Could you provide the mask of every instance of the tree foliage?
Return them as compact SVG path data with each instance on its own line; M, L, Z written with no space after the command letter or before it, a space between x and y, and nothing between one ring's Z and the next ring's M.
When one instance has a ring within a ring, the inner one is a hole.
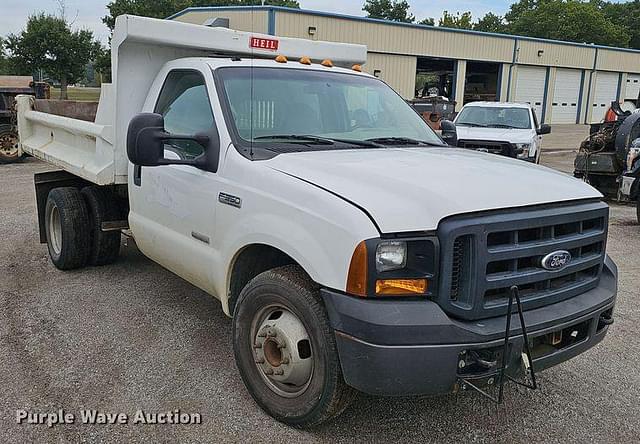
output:
M442 16L439 20L438 25L443 27L459 29L473 29L473 20L471 12L467 11L462 13L458 12L454 14L450 13L445 9Z
M474 24L473 29L479 31L485 32L500 33L504 33L508 31L505 21L503 17L489 12L485 16L481 18Z
M389 20L406 23L415 23L415 16L409 12L410 6L406 0L366 0L362 9L366 12L368 17Z
M207 6L254 6L263 4L261 0L112 0L107 4L108 14L102 18L103 23L112 31L115 25L115 20L117 16L124 14L130 14L148 17L159 18L165 18L188 7ZM300 8L298 0L266 0L264 5Z
M101 45L94 40L92 32L84 29L78 30L72 30L64 18L40 13L29 17L26 28L19 34L9 34L5 47L9 50L12 64L18 71L32 73L40 69L61 82L61 99L67 99L67 84L76 82L84 76L86 65L95 57Z
M513 34L561 40L616 46L627 47L630 41L630 36L628 30L608 18L603 8L604 2L594 1L566 0L521 0L511 6L510 10L506 15L509 32Z

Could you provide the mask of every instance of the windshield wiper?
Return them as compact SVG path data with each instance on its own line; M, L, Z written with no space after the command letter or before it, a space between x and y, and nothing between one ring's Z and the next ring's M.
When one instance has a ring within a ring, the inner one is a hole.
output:
M510 129L524 129L522 128L510 125L502 124L494 124L489 126L493 128Z
M310 143L324 145L332 145L336 143L331 140L324 138L314 136L300 135L268 135L254 138L254 140L282 140L290 142L292 141L295 143L303 143L308 144Z
M461 122L459 122L455 124L459 126L479 127L485 128L487 127L487 125L484 125L475 123Z
M352 139L329 138L312 135L271 135L267 136L262 136L254 138L254 140L282 140L291 141L291 140L302 143L314 143L328 145L332 145L337 143L348 144L364 147L368 147L377 148L384 147L384 145L371 141Z
M440 146L448 146L443 144L414 139L405 137L382 137L380 138L376 138L366 139L367 142L371 142L380 144L385 145L417 145Z

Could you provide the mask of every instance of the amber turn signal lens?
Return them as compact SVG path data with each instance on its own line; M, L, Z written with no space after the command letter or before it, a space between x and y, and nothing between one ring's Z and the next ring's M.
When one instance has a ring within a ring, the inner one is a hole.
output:
M282 55L278 55L275 59L276 62L281 63L287 63L288 60L287 60L286 56Z
M357 245L352 257L348 273L346 291L351 294L359 296L366 297L367 293L367 248L364 241Z
M359 72L362 72L362 66L358 64L355 64L352 66L352 70Z
M321 65L327 67L333 67L333 63L330 59L326 59L322 61Z
M310 58L306 56L304 56L300 58L300 63L306 65L311 65L311 63L312 63Z
M423 294L427 293L428 284L426 279L389 279L385 280L376 280L376 295L400 295Z

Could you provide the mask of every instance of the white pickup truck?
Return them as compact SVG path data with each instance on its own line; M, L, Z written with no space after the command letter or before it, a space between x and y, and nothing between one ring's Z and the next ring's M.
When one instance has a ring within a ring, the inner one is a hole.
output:
M410 106L381 80L360 71L366 57L366 47L274 37L123 15L117 19L113 42L113 85L104 85L93 123L35 110L30 96L18 97L18 120L21 149L62 169L35 175L41 242L46 242L54 265L62 270L110 263L117 259L122 229L132 236L143 254L220 300L224 312L233 318L233 345L238 369L251 395L264 410L280 421L300 427L317 424L343 411L357 391L378 395L442 394L498 382L555 365L589 349L603 339L611 323L617 290L617 270L606 254L608 208L594 188L558 172L511 159L447 147Z
M524 160L539 164L542 147L542 136L551 132L551 125L539 123L535 110L530 104L501 102L473 102L465 105L453 121L456 133L452 134L453 128L449 122L443 128L443 138L449 143L456 146Z

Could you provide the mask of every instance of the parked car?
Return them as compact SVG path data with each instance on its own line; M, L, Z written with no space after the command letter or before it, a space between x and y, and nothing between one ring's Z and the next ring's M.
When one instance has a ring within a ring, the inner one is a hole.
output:
M64 170L35 174L40 241L47 243L51 261L61 270L112 263L118 258L121 231L126 228L143 254L220 300L224 312L232 317L233 345L237 367L247 388L259 406L279 421L301 427L320 423L345 410L356 390L375 395L399 396L449 393L467 388L495 386L563 362L603 340L613 319L617 288L617 268L605 252L609 209L592 186L561 174L510 159L448 147L408 104L382 81L361 71L368 50L363 46L284 38L133 16L119 16L112 41L114 85L104 84L94 123L34 110L29 96L17 97L21 149Z
M443 131L448 128L443 134L444 139L449 143L459 147L472 149L524 160L535 163L539 163L542 146L542 135L551 133L551 127L546 124L540 125L534 109L527 104L498 102L473 102L465 105L454 120L455 130L449 125L443 126Z

